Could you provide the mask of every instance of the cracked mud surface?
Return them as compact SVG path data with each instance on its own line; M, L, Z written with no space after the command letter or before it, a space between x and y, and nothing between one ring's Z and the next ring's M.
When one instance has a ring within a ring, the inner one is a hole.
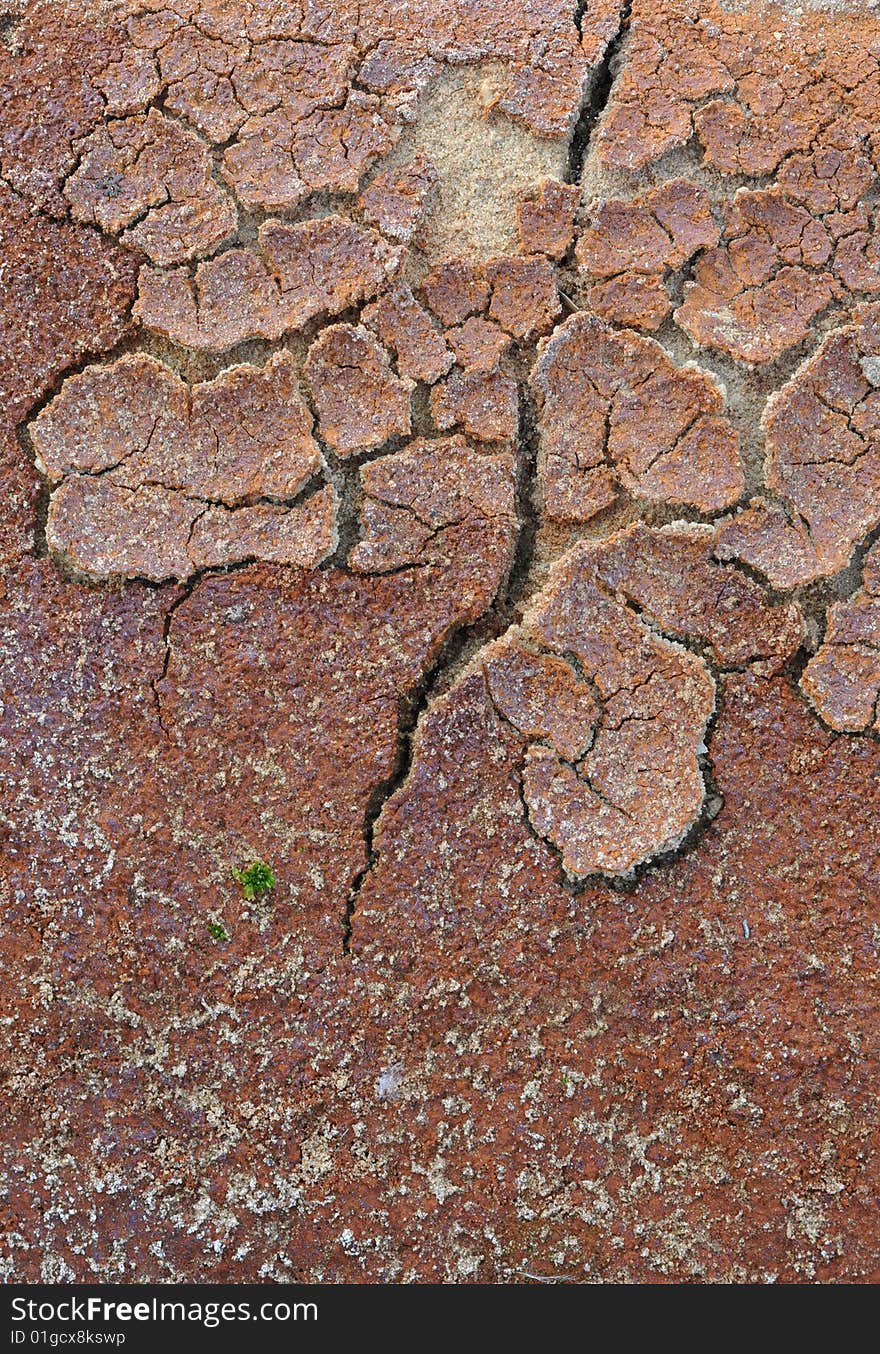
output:
M0 865L4 1207L0 1275L11 1281L867 1282L878 1279L877 981L880 974L880 307L880 16L870 4L593 3L291 4L245 0L43 0L10 6L0 56L0 387ZM261 899L245 899L232 871L254 858L269 862L278 883Z

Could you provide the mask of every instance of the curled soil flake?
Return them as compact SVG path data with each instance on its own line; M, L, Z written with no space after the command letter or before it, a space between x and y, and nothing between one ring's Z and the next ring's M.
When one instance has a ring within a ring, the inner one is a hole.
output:
M580 187L576 184L567 184L548 178L540 180L534 190L521 198L516 207L521 248L524 254L541 253L559 262L565 256L574 236L574 217L580 198Z
M872 303L856 313L856 323L828 335L818 350L770 400L763 418L767 450L765 481L779 502L757 497L744 511L721 524L717 551L721 558L738 558L762 572L776 588L789 588L834 574L847 565L854 547L880 522L880 306Z
M395 175L390 171L381 172L362 194L361 199L367 220L376 225L385 236L400 243L408 244L417 233L428 213L431 199L438 182L438 173L424 155L416 155L400 174Z
M376 333L381 342L396 354L398 371L401 376L431 384L450 370L454 359L440 333L436 330L428 313L416 300L406 283L398 281L362 312L361 321Z
M342 456L378 448L393 435L407 435L410 430L410 397L414 382L396 376L391 369L388 354L367 329L344 324L327 327L311 347L305 365L305 375L311 389L321 436L332 449Z
M517 531L515 503L515 465L510 454L486 455L476 452L460 437L413 443L402 451L365 464L360 472L363 495L361 522L362 538L349 555L349 565L357 573L389 573L428 566L456 567L459 572L459 598L474 619L495 595L511 564Z
M829 611L828 628L824 643L807 665L801 680L801 686L823 719L834 729L845 732L880 731L880 583L880 545L875 545L865 560L863 589L850 600L832 606Z
M443 430L459 427L468 435L481 441L514 444L518 428L518 393L516 383L511 376L497 369L486 372L481 370L453 371L449 378L436 386L431 395L431 409L438 427Z
M682 504L712 513L736 501L744 486L736 433L725 415L723 392L709 374L694 366L676 367L659 344L628 331L616 332L596 317L578 313L556 329L534 368L532 379L541 407L538 477L544 511L549 518L565 521L586 521L613 501L621 487L640 497Z
M74 570L93 577L187 578L197 567L254 558L313 565L333 550L333 497L315 495L306 505L292 507L277 500L293 500L324 465L312 432L312 417L300 396L291 354L280 351L262 369L246 365L229 368L212 381L190 386L146 353L126 356L105 366L92 366L66 380L56 398L33 421L30 430L39 468L54 485L47 527L48 546Z
M64 188L75 220L97 224L105 231L119 234L122 242L143 250L155 264L165 267L208 254L236 232L237 212L228 194L213 181L210 154L202 141L154 108L148 114L102 124L84 143L80 164Z
M793 606L771 606L758 584L712 558L713 529L709 525L681 524L655 530L640 523L600 544L579 544L564 557L520 625L483 652L480 661L495 709L526 739L522 790L532 827L560 851L566 873L578 879L595 872L621 874L678 844L699 816L705 795L700 760L716 687L706 660L681 645L698 645L721 670L755 664L768 673L779 669L801 643L800 615Z
M808 337L813 320L828 305L835 293L835 282L826 268L833 248L827 229L804 209L787 201L777 189L754 191L741 189L736 195L726 223L723 243L697 260L693 283L687 285L685 301L675 312L675 319L699 346L713 347L748 365L772 362Z
M135 316L146 327L179 343L202 351L222 351L251 338L278 339L287 331L296 331L318 315L333 315L375 295L398 267L400 254L374 233L336 215L286 225L272 220L261 226L257 247L235 248L199 264L193 277L182 267L165 271L147 268L141 270Z
M672 179L629 200L607 199L592 213L587 226L580 234L575 254L581 271L592 284L588 293L589 307L605 319L640 329L656 330L671 311L672 303L666 287L667 272L678 269L699 250L717 244L720 232L712 215L707 191L683 179Z

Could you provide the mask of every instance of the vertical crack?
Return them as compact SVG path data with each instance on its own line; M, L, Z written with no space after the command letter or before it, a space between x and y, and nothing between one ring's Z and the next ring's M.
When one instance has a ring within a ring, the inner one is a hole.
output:
M492 628L493 602L475 622L463 625L453 624L421 679L410 691L399 696L398 709L397 746L392 771L371 792L364 815L363 834L365 846L365 862L354 877L348 895L343 923L343 954L350 955L354 918L361 889L377 862L378 854L374 844L376 825L386 804L407 780L413 763L415 733L420 720L430 703L442 674L455 666L467 649L475 634L480 635L480 644L485 640L484 627ZM503 583L498 595L503 595Z
M592 73L588 82L584 101L570 140L566 182L580 183L584 162L594 129L608 102L616 74L620 49L629 28L631 9L631 3L624 3L619 10L618 28L606 47L603 59ZM575 22L580 35L588 0L579 0Z
M161 670L157 676L150 678L150 685L155 703L159 725L165 737L171 742L171 734L164 722L159 687L160 683L166 678L169 668L171 652L171 629L175 613L183 603L188 600L203 576L203 572L198 572L180 586L178 594L170 604L165 614L162 633L163 655Z
M519 400L520 409L517 448L518 455L516 501L519 529L504 601L504 613L511 619L525 594L532 566L540 518L535 493L537 478L538 430L538 414L526 373L520 383Z
M532 565L539 518L535 496L538 442L538 416L528 379L537 352L532 344L526 351L521 350L516 361L520 415L517 439L517 512L519 527L510 569L495 599L482 615L470 625L454 626L417 686L399 700L397 746L392 772L372 790L365 812L363 829L365 860L350 886L343 923L343 954L351 955L354 919L362 886L377 863L378 853L375 844L376 825L386 804L407 780L412 766L416 728L433 697L473 649L508 628L525 593ZM583 106L574 127L570 143L566 182L578 182L592 133L608 101L616 72L616 58L628 27L630 4L621 6L618 29L606 48L605 56L590 78ZM587 0L580 0L574 21L580 34Z

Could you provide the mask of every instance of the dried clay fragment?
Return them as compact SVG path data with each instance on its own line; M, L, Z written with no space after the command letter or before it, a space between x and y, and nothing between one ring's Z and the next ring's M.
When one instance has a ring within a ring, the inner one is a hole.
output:
M724 174L758 176L779 172L779 181L785 181L785 167L795 158L816 148L870 145L876 117L876 37L862 16L832 15L828 10L804 16L805 7L793 7L799 18L786 23L780 30L756 7L737 35L738 51L730 67L737 72L736 99L712 100L694 112L694 128L703 146L706 164Z
M379 97L354 88L340 108L323 107L301 117L288 105L249 118L241 127L236 138L223 154L224 173L247 207L290 208L310 192L355 193L368 166L394 146L399 130L393 118L386 118Z
M682 523L656 530L638 522L618 536L613 547L598 546L603 582L664 634L698 643L721 670L740 670L748 667L766 674L779 671L798 650L803 640L803 617L795 602L770 603L761 585L733 565L720 563L714 555L715 530L711 524Z
M399 280L361 313L361 322L376 333L381 342L396 354L398 372L405 377L430 384L450 370L454 360L442 335L436 330L428 313L416 300L406 283Z
M261 368L244 365L227 369L215 380L189 387L164 365L144 354L129 355L105 366L95 365L67 379L55 399L35 418L30 430L39 468L54 485L46 531L49 548L79 573L95 577L186 578L197 568L255 557L312 566L332 551L335 537L333 495L321 490L302 503L290 504L324 465L312 432L312 418L298 391L293 359L282 351Z
M134 315L146 327L180 344L204 351L222 351L251 338L277 339L320 315L333 315L376 295L400 264L399 252L375 234L341 217L329 216L287 225L271 220L260 228L258 246L232 249L198 265L193 278L185 268L166 271L142 268Z
M121 242L142 249L153 262L164 268L210 253L235 232L238 215L228 194L213 181L210 155L202 141L154 108L148 114L103 123L84 143L79 166L64 187L75 220L97 224L105 232L120 233Z
M409 244L427 216L430 200L438 182L438 172L423 155L417 155L398 175L388 171L381 172L362 193L361 200L366 219L377 227L387 237L400 243Z
M523 797L533 829L559 849L566 874L579 879L597 872L625 874L651 856L677 845L701 813L705 789L698 759L714 704L714 683L702 659L652 632L625 603L606 594L594 546L578 546L563 559L521 626L484 652L482 661L489 693L500 714L529 740L524 756Z
M717 551L721 558L737 558L761 571L775 588L791 588L835 573L847 565L854 547L880 522L880 306L873 304L856 313L856 323L827 336L818 350L770 400L763 418L767 450L764 482L779 501L757 498L719 528Z
M720 232L711 213L709 196L704 189L684 179L672 179L630 200L609 199L592 213L587 228L580 233L575 255L581 272L592 284L588 292L589 308L606 319L640 329L657 330L673 306L665 281L668 272L679 268L699 250L717 244Z
M598 63L614 31L614 9L609 0L599 0L583 18L584 34L580 35L569 18L570 12L554 5L540 5L534 12L541 10L549 17L554 30L527 41L532 49L527 59L514 67L508 88L497 101L497 107L507 117L525 126L540 138L561 138L570 136L583 95L584 79L590 63ZM495 46L488 49L485 55L494 57L501 43L508 45L510 30L520 28L520 12L487 6L496 27ZM529 10L529 22L522 25L523 36L529 33L534 21ZM471 6L468 13L476 13L476 7Z
M527 340L548 332L561 309L553 266L544 256L524 257L511 256L490 259L485 267L491 288L491 299L487 315L516 339Z
M189 578L197 569L254 559L314 568L336 548L335 492L327 486L294 506L269 504L229 509L221 505L210 506L179 491L152 484L130 488L104 477L74 476L64 481L51 499L47 525L47 542L54 556L79 575L91 578L142 578L153 582Z
M510 454L484 455L475 451L460 437L413 443L400 452L366 463L360 472L363 493L362 538L349 555L349 566L356 572L389 573L408 568L454 567L457 571L459 594L475 617L493 598L512 564L517 525L515 502L516 470Z
M139 46L156 52L162 80L166 86L165 107L188 120L213 142L220 143L232 137L248 114L237 96L233 81L237 68L247 60L248 46L240 29L236 35L231 24L209 20L203 24L181 22L172 7L164 11L151 5L154 12L136 13L128 23L132 38Z
M311 390L320 433L327 445L342 457L377 448L394 435L407 435L410 430L410 397L414 382L394 375L386 351L365 327L340 324L324 329L310 349L305 364L305 376Z
M293 498L324 463L312 434L312 418L299 392L293 358L285 351L274 355L262 369L245 364L228 368L213 380L190 387L162 363L145 354L128 355L106 365L94 365L66 379L59 393L29 426L39 468L53 483L70 474L109 474L118 484L156 481L206 499L234 504L253 497Z
M801 628L795 607L770 607L759 586L712 559L712 527L686 523L655 530L639 524L603 543L578 545L563 558L521 625L483 651L479 659L495 709L524 737L523 795L532 827L560 851L565 872L578 879L596 872L625 875L637 865L678 845L701 813L705 791L700 764L708 722L714 709L715 685L705 661L678 641L703 644L722 668L760 660L769 671L781 666L800 642Z
M448 379L438 384L431 393L431 410L439 429L461 428L469 436L481 441L502 443L512 445L516 439L518 428L518 395L516 383L512 377L499 370L485 372L480 370L464 371L454 370Z
M709 374L694 366L676 367L659 343L627 331L615 331L596 317L578 313L556 329L536 364L531 378L541 407L538 475L542 506L548 518L563 521L586 521L613 502L622 487L636 496L714 512L734 503L745 487L736 433L725 415L723 392Z
M472 316L462 325L447 331L446 338L459 366L466 371L487 372L495 370L511 346L511 337L496 323Z
M662 5L638 16L620 73L615 81L597 135L599 160L604 167L637 172L675 146L683 146L693 134L693 108L713 94L729 94L735 89L735 80L714 49L727 37L717 22L712 25L714 41L703 26Z
M862 590L849 600L832 606L829 612L827 633L821 647L805 668L800 684L822 718L835 730L854 733L880 730L880 582L880 546L876 543L865 559Z
M243 205L251 210L293 210L311 190L302 156L293 153L297 125L311 118L312 151L321 139L313 117L320 110L338 108L346 99L351 49L346 43L266 42L249 45L234 66L234 93L242 106L230 129L239 133L223 154L223 171ZM332 155L331 144L341 115L337 110L324 124L324 153ZM218 100L206 104L202 98L198 114L212 116ZM186 80L190 73L182 63L176 72Z
M444 59L453 64L485 62L504 63L485 102L488 112L497 107L504 117L522 124L537 137L558 140L569 136L582 101L585 79L599 63L616 29L618 11L613 0L593 0L579 32L566 5L552 0L529 6L525 18L515 4L475 4L470 1L428 9L409 4L391 9L380 3L355 7L361 18L359 40L368 54L358 70L358 85L383 93L384 102L409 121L416 117L415 100Z
M106 103L106 113L111 116L118 117L136 113L151 103L161 92L162 85L157 66L151 54L137 47L125 46L116 60L111 61L93 76L94 84L101 91Z
M807 152L834 121L851 116L861 122L863 138L871 136L876 120L876 40L871 19L862 12L803 6L736 6L704 3L698 8L676 2L639 5L634 14L623 61L598 132L599 161L608 168L638 171L697 136L706 166L724 175L770 176L791 154Z
M870 192L875 176L874 164L865 152L865 124L854 118L851 124L846 119L832 124L809 154L791 156L779 169L778 181L789 199L799 204L815 218L820 218L833 243L834 253L829 266L842 287L857 293L876 294L880 289L880 245L877 210L870 207Z
M463 324L470 316L482 313L489 304L490 290L484 267L466 259L447 259L424 278L422 285L422 291L430 308L446 328Z
M314 569L337 547L336 518L337 501L335 492L329 484L290 507L274 504L260 504L231 510L219 505L211 507L195 521L188 552L196 568L224 566L249 559Z
M517 203L517 215L521 249L524 254L541 253L557 261L563 259L574 237L574 217L580 198L580 187L576 184L568 184L550 178L539 181L534 190Z
M698 345L717 349L750 366L774 361L808 337L815 317L831 302L836 283L826 267L832 255L832 241L826 227L776 189L755 191L742 189L737 192L727 220L722 244L700 257L683 303L675 312L676 321Z

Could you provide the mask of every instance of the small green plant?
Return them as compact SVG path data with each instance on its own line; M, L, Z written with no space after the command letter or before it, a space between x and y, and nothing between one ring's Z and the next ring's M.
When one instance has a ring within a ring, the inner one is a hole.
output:
M206 923L208 932L213 939L217 941L228 942L229 936L222 924L213 920L210 920Z
M244 898L250 900L260 897L271 890L275 885L276 879L272 868L264 862L257 860L243 869L235 869L231 872L241 887Z

